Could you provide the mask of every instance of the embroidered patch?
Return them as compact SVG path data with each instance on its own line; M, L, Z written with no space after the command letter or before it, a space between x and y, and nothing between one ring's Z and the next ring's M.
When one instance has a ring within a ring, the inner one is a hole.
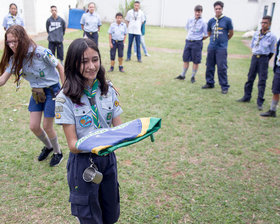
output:
M112 119L112 112L111 112L107 114L107 118L105 119L110 120Z
M117 108L119 105L119 101L116 100L114 103L114 104Z
M40 58L41 57L40 53L36 53L37 58Z
M60 113L56 113L55 116L56 119L60 119L61 118L61 114Z
M40 76L40 77L44 77L45 76L43 71L41 71L39 72Z
M63 112L63 106L56 106L55 108L55 112Z
M92 123L93 122L91 117L87 115L83 115L85 116L82 116L79 122L82 128L83 127L89 127Z
M67 101L65 99L60 97L56 97L56 100L55 101L63 104Z

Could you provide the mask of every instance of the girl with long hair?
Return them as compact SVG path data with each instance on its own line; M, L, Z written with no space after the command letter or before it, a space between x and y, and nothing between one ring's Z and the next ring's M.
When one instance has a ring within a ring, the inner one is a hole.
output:
M56 133L53 126L55 107L55 103L54 98L56 93L60 90L59 77L60 75L61 82L64 83L64 71L63 67L53 55L50 50L37 45L32 39L30 39L23 27L19 25L14 25L7 30L5 36L5 46L0 65L0 86L3 86L11 76L13 73L15 76L15 81L19 87L20 83L20 79L23 78L29 81L32 91L32 96L31 96L28 108L30 112L30 130L43 142L44 146L38 158L39 162L47 158L50 152L54 152L49 166L56 166L62 161L63 157L58 142ZM41 120L44 112L43 127L41 127Z
M66 79L61 91L56 98L56 123L62 125L70 151L67 167L67 176L70 193L70 198L72 215L76 216L79 220L81 224L98 223L114 223L118 220L120 211L119 196L119 189L117 177L117 163L114 151L106 156L99 156L92 153L86 153L81 151L76 148L76 144L77 140L87 135L92 131L99 128L107 128L121 124L120 115L122 111L115 91L111 85L107 83L105 76L105 70L101 62L101 57L98 49L95 43L91 40L87 38L81 38L73 41L68 48L65 64L65 73ZM88 167L95 166L99 170L97 171L103 174L103 178L101 182L87 182L83 178L83 174Z

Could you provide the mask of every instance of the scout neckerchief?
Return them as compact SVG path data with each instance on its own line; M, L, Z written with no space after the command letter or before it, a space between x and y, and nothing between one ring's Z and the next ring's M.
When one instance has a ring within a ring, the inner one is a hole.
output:
M196 30L195 31L196 25L198 21L201 17L200 16L197 20L195 17L194 27L193 25L192 31L195 32Z
M133 10L133 15L136 22L138 16L138 12L139 12L138 10L136 14L135 12L137 11Z
M92 87L90 91L88 89L84 89L84 93L86 94L89 99L91 105L93 118L94 122L96 128L100 128L101 127L98 121L98 110L96 104L97 103L93 103L91 102L95 102L95 96L97 91L98 85L98 81L96 78L95 81L93 83Z
M260 30L258 37L257 44L256 42L256 47L258 47L260 42L265 36L266 34L270 32L270 30L265 31L262 35L262 31Z
M217 39L218 39L219 33L218 29L219 27L219 20L225 16L223 15L222 15L218 18L215 16L214 18L216 21L214 28L214 42L216 38Z

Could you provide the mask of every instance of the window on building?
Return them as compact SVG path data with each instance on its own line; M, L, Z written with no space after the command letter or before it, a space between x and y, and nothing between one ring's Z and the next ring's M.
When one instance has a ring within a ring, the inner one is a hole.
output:
M271 14L272 19L273 17L275 6L275 2L272 3Z

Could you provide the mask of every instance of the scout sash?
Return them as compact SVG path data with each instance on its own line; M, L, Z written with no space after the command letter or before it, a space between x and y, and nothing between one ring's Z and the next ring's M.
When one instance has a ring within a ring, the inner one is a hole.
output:
M120 125L113 128L105 128L97 129L92 132L86 136L78 140L76 144L76 149L83 151L91 152L101 156L105 155L121 147L124 147L133 144L142 140L151 135L151 141L154 141L153 134L160 129L161 125L161 118L155 118L151 117L149 118L142 118L131 121Z

